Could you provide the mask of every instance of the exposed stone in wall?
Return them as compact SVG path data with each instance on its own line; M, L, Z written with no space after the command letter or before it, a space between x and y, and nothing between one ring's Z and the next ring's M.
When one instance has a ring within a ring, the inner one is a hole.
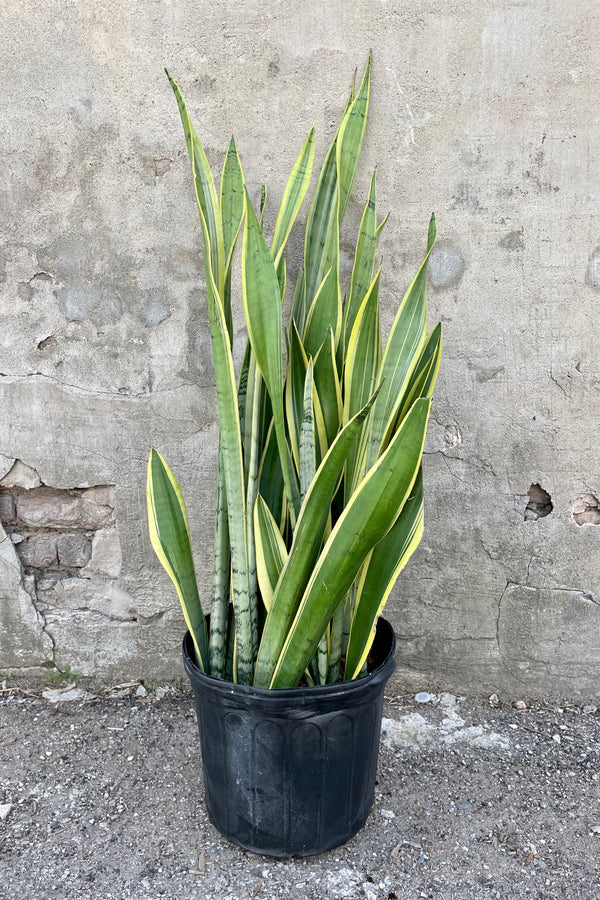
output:
M573 519L577 525L583 525L587 524L600 525L600 502L597 497L590 493L586 493L574 501L571 508Z
M28 490L40 486L42 482L36 470L17 459L6 475L0 480L0 485L8 487L20 487Z
M26 664L37 665L55 662L55 647L60 644L62 657L66 657L64 647L77 644L69 635L73 628L79 633L87 616L95 621L101 616L105 625L136 621L138 616L132 598L115 583L121 571L121 548L115 521L114 485L105 485L86 488L58 489L43 484L36 470L18 460L0 482L0 566L9 567L10 577L3 582L15 593L15 581L19 582L16 592L20 600L20 609L4 617L5 648L0 639L0 668L25 664L8 648L14 644L14 633L8 642L17 619L20 623L17 628L35 632L33 646L37 647ZM66 663L84 674L96 672L96 664L90 653L90 644L80 642L77 652L67 656ZM22 646L33 647L30 634Z
M15 545L23 566L34 573L50 572L75 574L73 570L82 569L91 562L94 537L101 531L109 531L113 541L111 546L114 552L114 488L108 487L66 490L60 490L42 485L28 489L7 483L5 478L0 484L0 516L9 537ZM106 557L105 541L101 538L95 542L100 549L99 557ZM102 569L107 568L100 558L99 563ZM113 570L113 576L119 571Z
M455 423L443 424L438 422L433 419L430 419L427 432L424 453L435 453L439 452L444 454L459 447L462 443L462 435L459 425Z
M529 500L525 508L524 517L526 521L534 521L547 516L552 512L553 506L550 494L546 491L537 483L531 485L528 492Z
M15 546L7 535L0 521L0 608L2 612L0 616L0 668L11 670L41 666L52 662L54 646L52 638L45 630L45 624L24 584L22 569Z

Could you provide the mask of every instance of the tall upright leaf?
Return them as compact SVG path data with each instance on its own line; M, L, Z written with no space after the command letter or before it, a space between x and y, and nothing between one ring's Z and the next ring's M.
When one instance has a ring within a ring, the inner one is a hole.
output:
M238 153L233 136L225 156L220 186L220 208L223 232L224 255L226 268L231 268L231 259L239 233L244 213L244 177Z
M330 257L331 247L335 246L336 234L338 230L338 183L336 149L337 135L329 148L320 174L308 218L305 236L304 261L304 304L305 310L309 309L320 285L331 266Z
M279 655L311 571L319 552L330 513L330 506L340 480L349 449L371 408L373 397L367 405L341 430L318 469L303 502L298 519L289 556L276 587L272 604L264 628L256 663L254 685L260 687L268 687Z
M294 321L292 321L288 336L288 351L285 390L285 404L288 430L293 454L298 470L300 465L299 460L299 453L300 433L304 406L303 397L308 359Z
M233 333L231 317L231 279L233 254L241 226L244 212L244 179L241 164L235 143L232 137L225 157L221 179L219 201L223 233L225 269L223 298L226 320L231 340L233 340Z
M359 675L370 650L375 634L377 620L399 574L420 542L423 531L423 491L422 470L420 469L411 493L395 523L381 541L375 545L363 570L358 590L347 651L345 679L353 679Z
M185 101L178 86L167 73L177 99L192 166L204 243L207 300L219 413L221 443L226 491L232 570L231 581L236 629L237 665L237 678L242 683L248 683L252 679L253 659L251 613L248 585L248 563L245 506L245 489L237 387L222 293L224 288L224 241L220 210L212 177L204 151L190 120Z
M349 340L344 377L344 421L349 420L364 404L373 391L377 382L381 359L381 335L379 305L379 287L381 270L379 270L365 297L356 317ZM356 442L349 456L345 476L345 496L347 502L364 470L365 440ZM365 433L368 434L368 422L365 426Z
M293 167L284 192L274 232L272 244L272 254L275 266L277 267L294 222L299 211L310 182L314 160L315 144L315 134L313 126Z
M228 523L231 554L231 583L234 609L236 640L236 675L239 682L245 684L251 682L254 656L252 643L252 612L249 593L244 470L238 404L237 388L229 338L223 307L208 265L207 294L219 413L221 442L227 498ZM205 256L209 253L208 233L204 228Z
M342 393L335 358L335 342L332 326L328 330L324 341L314 361L314 380L316 390L322 410L326 432L327 446L330 446L338 432L342 423L343 411Z
M254 531L256 539L256 552L258 580L262 598L267 611L270 610L274 591L282 569L288 557L287 550L279 529L266 503L259 494L256 499L254 510Z
M377 458L390 434L389 430L395 420L404 392L419 358L426 339L427 319L426 288L427 266L436 235L435 223L433 219L429 232L427 253L402 301L391 328L382 359L378 381L381 389L374 407L370 423L370 432L366 453L366 463L369 468Z
M312 357L316 356L326 338L328 329L332 329L336 347L341 328L342 310L341 294L339 282L339 262L336 251L332 266L328 271L318 289L308 314L303 337L303 344L307 354Z
M215 677L224 678L226 662L226 644L230 588L230 578L231 560L227 511L227 501L222 450L219 446L213 558L213 571L211 601L210 628L208 653L209 659L209 673Z
M170 75L169 71L165 70L177 101L193 173L196 197L208 236L208 258L217 288L217 292L223 292L225 268L224 241L220 210L213 178L204 149L192 124L183 95L179 86Z
M303 401L303 416L300 435L299 458L299 466L301 501L303 501L315 474L316 468L313 398L313 364L311 358L306 373Z
M262 379L256 366L254 366L252 376L254 380L250 446L248 466L246 505L246 525L248 549L248 586L251 615L253 656L255 656L258 646L258 616L256 559L254 521L253 513L258 490L258 478L261 450L258 439L259 435L260 417L262 402Z
M371 284L374 269L376 246L376 172L371 177L369 196L361 221L354 259L349 290L344 307L343 326L343 352L347 348L355 319L361 304Z
M290 628L270 683L271 688L295 686L312 657L327 625L351 585L367 555L390 529L407 499L416 478L421 456L431 401L422 399L416 402L387 449L363 480L332 531L313 571L295 618Z
M439 322L429 335L420 357L405 391L396 420L395 430L406 414L415 400L420 397L431 397L439 371L442 348L442 326Z
M286 492L290 505L290 514L293 526L300 505L298 486L286 437L283 398L283 387L281 299L276 270L268 247L250 201L246 192L246 214L242 250L242 288L248 335L258 365L271 399L274 426L281 462Z
M369 54L362 81L350 107L344 117L339 132L336 149L339 184L339 222L342 223L354 181L365 132L369 98L371 63L371 54Z
M174 584L181 603L183 614L194 643L198 664L203 671L208 671L208 649L206 624L199 598L192 554L186 508L180 489L172 472L163 458L156 450L152 449L149 457L147 475L147 499L149 532L152 545L160 561Z

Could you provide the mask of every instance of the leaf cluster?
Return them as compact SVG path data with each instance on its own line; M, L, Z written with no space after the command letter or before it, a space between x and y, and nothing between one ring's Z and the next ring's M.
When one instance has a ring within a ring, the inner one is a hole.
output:
M306 222L303 265L297 273L287 328L281 321L288 278L284 249L310 184L315 154L315 133L311 129L290 173L270 241L262 228L266 189L257 215L250 201L237 148L232 138L225 158L219 193L178 84L168 75L177 99L193 173L204 244L205 279L220 425L210 629L202 609L195 575L185 503L173 473L157 450L150 452L147 489L150 536L157 555L176 586L201 669L211 675L261 687L279 688L295 686L304 677L317 685L355 678L364 672L378 617L395 581L424 532L421 461L431 397L441 358L441 327L427 331L426 267L436 236L435 217L430 222L426 254L399 307L384 348L382 344L379 299L382 270L375 267L377 242L387 219L377 221L375 172L358 232L351 277L343 293L340 275L340 231L356 174L369 108L371 58L359 85L352 88L341 121L321 168ZM242 293L248 340L239 377L235 372L232 353L231 278L235 247L241 233Z

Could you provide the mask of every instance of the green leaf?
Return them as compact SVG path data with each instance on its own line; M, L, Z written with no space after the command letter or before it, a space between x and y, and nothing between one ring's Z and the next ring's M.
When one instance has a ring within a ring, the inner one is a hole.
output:
M248 683L252 677L253 662L251 610L249 597L244 474L237 388L223 296L224 284L224 243L221 216L214 184L202 146L190 121L184 99L178 86L170 79L177 99L192 165L204 242L204 248L207 300L219 414L221 444L226 491L231 559L231 582L235 617L237 658L237 678L242 683Z
M364 298L371 284L374 269L376 246L376 173L374 172L371 178L369 197L362 216L356 248L349 290L344 308L343 325L343 347L347 348L356 316Z
M369 289L357 314L349 341L344 377L344 421L348 421L364 404L375 388L381 360L381 335L379 305L379 293L380 269ZM356 442L350 454L346 468L345 485L345 495L347 501L364 469L364 442Z
M371 61L370 53L361 84L351 106L345 115L339 133L337 143L337 162L339 182L339 218L340 226L343 220L354 181L365 132L369 98Z
M327 448L333 443L342 422L343 412L343 407L341 389L335 359L335 344L333 330L330 326L325 340L315 359L314 366L314 378L315 386L321 407L325 426Z
M336 149L336 138L329 149L321 171L309 213L305 235L304 266L304 308L309 309L317 292L332 264L330 258L331 250L338 238L338 187Z
M247 398L249 369L251 354L251 347L249 341L246 341L245 350L241 366L238 387L238 412L240 423L241 434L244 434Z
M283 648L270 684L271 688L295 686L312 657L328 623L350 587L367 555L390 529L407 499L416 478L421 457L431 400L418 400L415 404L385 452L364 478L331 533L315 566Z
M369 653L375 634L377 621L399 574L420 542L423 531L423 493L422 472L420 468L410 496L391 529L374 548L362 573L346 656L346 679L356 678L360 673Z
M303 332L306 318L304 282L304 270L300 268L297 274L292 304L292 313L291 320L296 326L298 333Z
M336 683L340 679L341 662L350 631L350 619L351 607L355 598L354 583L343 601L337 606L329 627L331 637L330 637L326 683Z
M303 406L304 386L308 359L293 321L288 336L288 357L285 388L285 404L288 429L294 460L299 471L299 451L300 433L303 415Z
M225 274L223 296L224 311L231 344L233 344L233 333L231 307L231 279L233 254L241 226L244 209L244 179L240 161L234 141L232 137L224 162L220 188L220 212L223 230L223 234L225 265Z
M260 220L259 218L261 229L263 225L263 219L267 201L268 193L267 186L263 184L261 187L260 208Z
M207 270L207 295L220 424L220 431L226 489L230 547L231 551L231 580L235 619L236 639L236 673L239 683L246 684L251 680L253 665L252 630L252 613L249 590L245 498L244 493L245 483L238 403L238 396L230 344L223 307L208 265ZM205 246L209 247L207 230L204 230Z
M383 230L389 218L390 213L388 213L377 227L376 230L376 240L378 241L381 233Z
M314 477L316 469L314 422L313 405L313 363L310 359L306 372L303 400L304 407L300 433L299 460L300 488L302 502Z
M239 156L233 137L232 137L225 157L220 187L220 212L222 221L225 265L227 269L231 269L231 261L241 226L244 213L244 178Z
M248 334L257 363L271 399L274 425L281 462L286 492L290 505L290 515L294 526L300 503L298 487L286 437L283 399L281 298L276 270L268 247L246 191L246 214L242 250L242 289Z
M255 656L258 646L258 619L256 558L254 524L253 512L258 490L258 475L261 452L259 440L260 430L260 417L262 405L262 379L256 366L251 363L249 377L253 379L251 422L247 476L246 511L246 526L248 549L247 553L248 561L248 580L249 598L251 613L253 656Z
M243 237L242 260L242 277L243 297L248 335L257 364L269 392L273 406L277 404L282 391L282 363L281 344L282 332L280 291L276 272L268 247L246 191L247 211Z
M329 665L329 641L328 628L320 640L317 648L316 659L316 667L318 675L318 684L326 684Z
M379 301L380 269L367 292L356 317L349 341L344 376L344 420L348 421L364 404L375 388L380 365L382 352Z
M272 245L272 254L275 266L279 265L283 250L301 206L310 182L314 160L315 144L315 135L313 126L293 167L284 192L275 228Z
M295 530L289 557L277 585L271 608L265 624L257 658L254 685L260 687L268 687L279 655L306 584L319 553L330 512L330 506L338 485L349 449L370 409L373 399L342 429L319 467L303 502Z
M287 550L281 534L268 506L259 493L257 497L254 509L254 528L256 539L256 553L258 580L261 595L267 611L271 608L273 594L282 569L288 557Z
M440 322L432 331L428 337L416 367L412 375L401 403L396 421L395 430L402 420L416 399L420 397L428 397L432 396L440 365L442 346L442 327Z
M283 532L285 518L284 501L285 496L283 478L280 461L274 429L271 423L265 442L263 454L259 469L259 492L267 504L271 512Z
M308 314L307 320L303 337L303 345L308 356L316 356L327 337L327 332L330 327L334 334L334 342L336 346L340 334L342 313L342 306L337 259L334 259L335 264L327 273L316 294Z
M370 423L371 431L366 452L367 468L372 465L390 438L398 410L414 369L419 359L426 339L427 319L426 292L427 265L435 237L435 221L432 228L430 224L427 253L404 297L391 328L382 359L378 381L381 389L374 407Z
M181 603L185 621L193 640L199 665L202 671L208 671L208 648L206 622L200 602L194 568L186 509L182 494L173 473L163 458L156 450L152 449L149 457L147 476L147 502L150 539L157 556L174 584Z
M225 675L226 657L226 643L230 585L231 554L230 553L226 490L222 452L219 446L214 543L212 590L211 601L210 626L208 655L209 661L209 674L222 679Z
M203 229L207 232L209 250L207 264L210 263L218 294L223 291L225 276L224 241L219 204L213 178L204 150L191 121L181 89L171 76L168 70L165 70L177 101L193 173L196 196L201 216Z

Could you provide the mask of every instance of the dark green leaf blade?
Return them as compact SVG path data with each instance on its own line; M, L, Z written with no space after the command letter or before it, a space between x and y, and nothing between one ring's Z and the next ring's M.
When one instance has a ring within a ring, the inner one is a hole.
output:
M409 495L415 480L420 462L431 401L423 399L416 402L385 452L364 478L332 531L315 566L292 625L288 633L270 684L271 688L295 686L314 654L320 639L339 604L347 593L367 555L391 528Z

